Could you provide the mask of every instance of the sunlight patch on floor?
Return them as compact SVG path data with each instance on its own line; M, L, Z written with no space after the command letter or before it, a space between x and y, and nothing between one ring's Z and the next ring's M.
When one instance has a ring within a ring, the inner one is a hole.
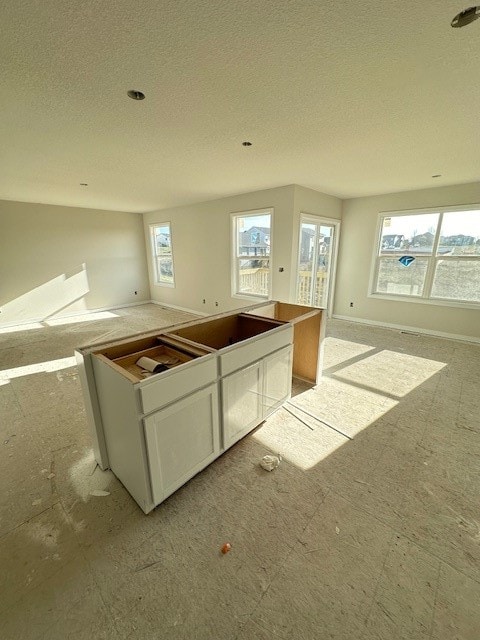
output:
M114 318L118 317L118 315L112 312L108 311L101 312L83 313L78 315L61 318L52 318L48 320L43 321L44 324L48 326L59 326L100 320Z
M0 371L0 384L5 384L16 378L39 373L48 373L65 369L75 366L77 365L75 356L69 357L32 364L4 370Z
M361 391L353 396L344 395L342 402L321 407L317 399L313 399L311 392L308 391L294 398L294 405L303 408L307 413L294 409L296 416L292 415L283 408L270 417L253 435L255 439L296 466L304 470L309 470L354 438L389 412L398 402L386 397L383 406L369 401L370 392L365 392L366 398L362 406Z
M0 327L0 334L5 334L19 332L42 329L49 327L53 327L109 319L119 317L118 314L108 311L87 313L83 312L73 316L53 318L36 322L12 325L4 327Z
M4 327L0 327L0 334L6 334L10 333L40 329L45 328L42 324L38 322L15 325Z
M375 347L365 344L353 342L337 338L327 337L325 340L325 350L323 368L326 369L337 366L348 360L355 358L371 351L375 350Z
M252 436L275 453L279 453L288 461L304 470L310 469L385 416L401 402L409 401L405 398L448 365L443 362L388 350L368 355L368 350L364 350L365 357L323 378L319 385L295 396L292 402L272 415ZM293 416L288 410L297 406Z
M376 390L381 393L392 395L399 398L404 396L411 392L445 367L446 363L394 351L384 350L379 353L374 354L336 372L331 376L347 383Z
M346 443L349 439L332 430L320 427L313 431L282 409L280 409L272 416L256 431L251 435L254 439L276 454L280 454L285 460L304 470L308 470L319 463Z

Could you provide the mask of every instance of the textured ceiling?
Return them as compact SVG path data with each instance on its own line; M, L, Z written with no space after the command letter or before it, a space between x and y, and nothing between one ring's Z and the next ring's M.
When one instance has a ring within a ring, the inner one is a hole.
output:
M0 9L2 36L0 40L0 198L7 199L131 211L145 211L294 183L342 197L350 197L480 180L479 74L480 20L460 30L449 27L454 15L469 5L467 0L366 0L335 2L328 0L81 0L3 0ZM146 100L136 103L125 95L130 88L145 92ZM253 142L252 148L240 145L244 139Z

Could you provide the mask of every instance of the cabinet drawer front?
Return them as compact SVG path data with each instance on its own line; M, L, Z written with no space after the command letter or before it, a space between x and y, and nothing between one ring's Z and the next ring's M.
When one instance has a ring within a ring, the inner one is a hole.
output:
M253 339L249 339L245 344L239 343L227 348L227 350L220 354L220 368L222 377L227 375L260 359L265 356L279 349L292 343L293 337L293 328L290 324L273 330Z
M205 360L177 368L159 375L157 379L153 380L139 389L140 401L142 412L146 414L162 407L182 397L215 381L217 377L217 365L215 356L213 355Z

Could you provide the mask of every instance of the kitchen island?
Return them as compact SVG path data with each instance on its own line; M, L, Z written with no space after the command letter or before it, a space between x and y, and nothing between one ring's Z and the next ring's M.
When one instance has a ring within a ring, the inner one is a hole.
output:
M92 430L95 458L102 469L110 468L146 514L197 473L262 422L291 396L292 375L316 384L321 374L324 312L320 309L278 302L268 302L128 337L109 343L85 346L76 350L87 416ZM144 362L158 363L154 372L143 369Z

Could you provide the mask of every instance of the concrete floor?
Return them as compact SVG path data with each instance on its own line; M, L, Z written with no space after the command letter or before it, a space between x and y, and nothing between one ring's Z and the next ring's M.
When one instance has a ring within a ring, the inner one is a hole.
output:
M292 401L146 517L112 474L95 468L77 374L71 359L74 347L186 319L187 315L146 304L76 323L46 325L0 334L0 517L0 636L1 640L130 639L263 640L278 639L413 640L478 640L480 636L480 518L478 502L480 482L480 346L338 322L330 323L325 356L325 378L316 390L296 384ZM259 468L259 460L266 452L281 452L285 460L272 474ZM228 540L233 548L224 556L219 548ZM94 489L107 490L110 496L91 496Z

